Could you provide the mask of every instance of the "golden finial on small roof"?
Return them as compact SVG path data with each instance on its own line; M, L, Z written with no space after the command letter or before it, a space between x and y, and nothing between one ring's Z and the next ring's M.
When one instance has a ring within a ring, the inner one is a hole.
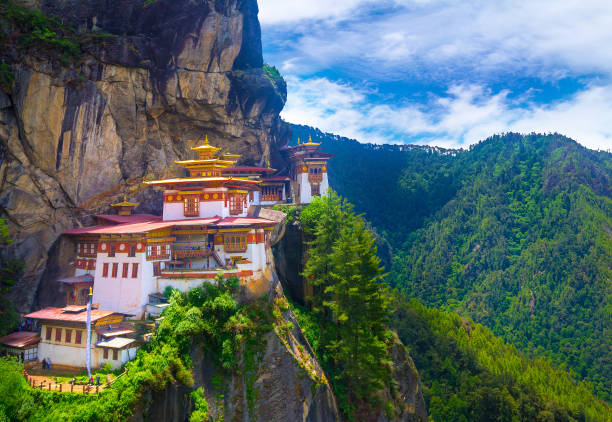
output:
M123 200L124 201L113 204L110 205L113 207L135 207L139 205L139 203L128 202L127 200L127 196L128 195L124 194Z

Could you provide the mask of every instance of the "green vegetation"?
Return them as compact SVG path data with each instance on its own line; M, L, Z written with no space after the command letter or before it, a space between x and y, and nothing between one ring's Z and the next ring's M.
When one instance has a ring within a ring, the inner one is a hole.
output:
M5 296L18 279L20 273L24 266L23 262L3 256L0 260L0 336L6 335L15 329L19 323L19 316L14 306ZM0 247L4 247L14 243L9 235L8 227L4 219L0 218Z
M80 56L81 51L77 36L73 27L64 24L58 19L47 15L37 10L31 10L15 4L10 0L0 0L0 21L4 27L12 28L12 32L18 35L18 45L31 53L37 51L47 54L52 50L65 66Z
M587 381L602 399L612 401L612 362L610 358L612 328L612 154L587 149L561 135L511 134L489 138L466 151L434 150L427 147L409 147L365 145L324 134L308 128L294 126L294 136L307 137L310 133L315 141L322 141L324 149L337 155L329 164L330 179L337 190L351 201L393 249L394 257L390 275L390 283L426 304L472 318L531 356L547 357L578 379Z
M582 382L578 383L563 370L556 367L549 361L539 358L529 359L524 354L495 336L486 328L456 314L426 308L417 301L397 296L392 321L392 325L408 348L419 371L430 418L435 421L473 422L486 421L609 421L612 410L606 403L595 398L592 392L592 386Z
M6 62L2 61L0 64L0 90L7 92L11 91L15 81L15 77L12 72L9 66ZM0 236L2 236L1 232ZM2 222L0 226L1 227Z
M285 213L287 215L286 219L286 223L289 224L296 220L295 219L297 215L298 208L297 205L289 205L277 204L273 206L273 210L281 211Z
M362 218L354 214L350 205L333 193L326 197L314 199L299 215L306 235L310 239L307 259L303 275L313 287L314 293L310 299L312 318L306 325L306 331L321 363L331 381L343 413L349 419L355 418L360 408L370 405L378 405L376 393L390 382L390 360L387 348L391 336L385 325L388 317L389 297L386 286L382 281L382 271L372 236L366 229ZM317 328L312 329L314 320Z
M27 54L44 57L51 57L59 61L62 66L68 66L73 64L81 58L86 44L106 41L117 38L116 35L103 32L95 32L77 33L74 27L53 16L49 16L36 9L30 9L16 4L11 0L0 0L0 27L10 31L6 34L0 33L0 46L7 49L10 44L15 43L18 48ZM7 92L14 81L14 77L10 71L7 64L3 62L0 66L0 87Z
M248 368L241 368L240 362L249 360L249 353L260 351L262 334L271 330L271 306L266 300L242 306L233 298L239 280L235 278L224 279L219 277L217 286L206 283L200 288L193 289L186 295L173 290L162 321L152 341L139 351L135 360L126 364L127 374L121 377L108 389L94 397L75 394L52 392L30 388L21 374L22 366L7 358L0 359L0 395L6 390L0 409L0 420L63 421L115 421L128 419L137 407L145 390L161 391L168 383L178 382L188 386L193 386L190 353L194 347L202 347L218 366L220 379L218 383L219 391L223 390L223 377L235 371L249 377ZM208 406L201 388L191 392L194 409L189 421L204 421L208 416Z
M275 91L283 101L286 102L286 83L284 79L276 67L270 65L266 63L262 67L264 77L265 77L271 82L273 86Z

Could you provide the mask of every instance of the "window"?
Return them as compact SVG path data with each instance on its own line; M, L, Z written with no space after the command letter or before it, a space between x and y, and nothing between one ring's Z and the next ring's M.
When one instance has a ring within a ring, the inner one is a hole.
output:
M122 272L122 278L127 278L128 276L129 267L129 263L123 263Z
M56 328L55 341L57 342L61 342L62 329L60 328Z
M113 349L113 360L117 360L118 358L118 351L117 349Z
M108 359L108 350L109 349L105 348L103 350L103 357L104 359Z
M312 196L319 196L320 194L320 185L318 184L314 185L311 185L311 192Z
M128 257L135 257L136 255L136 246L134 245L129 245L129 248Z
M233 215L241 214L243 212L244 198L243 196L234 194L230 194L229 197L229 202L230 214Z
M228 234L224 236L224 248L226 252L241 252L246 251L247 247L246 238L246 234Z
M118 271L118 263L113 263L112 270L112 277L115 278L117 277Z
M116 247L116 243L114 242L109 242L109 247L108 256L111 257L115 257Z
M161 263L159 262L154 262L153 264L154 276L160 276L161 274Z
M199 197L197 196L189 196L184 198L184 215L187 217L199 216Z
M132 266L132 278L137 278L138 274L138 263L133 263Z
M103 266L102 277L108 277L109 263L104 263Z
M75 340L75 344L81 344L82 331L80 330L76 330Z
M65 342L70 344L72 335L72 330L67 329L66 331L65 338Z
M147 260L162 259L169 259L170 256L171 246L170 244L158 244L154 245L147 245Z
M312 167L310 168L309 169L309 173L308 178L309 182L313 183L313 182L317 183L321 183L321 182L323 178L323 172L321 167Z
M46 340L51 340L52 334L52 328L47 326L46 329Z

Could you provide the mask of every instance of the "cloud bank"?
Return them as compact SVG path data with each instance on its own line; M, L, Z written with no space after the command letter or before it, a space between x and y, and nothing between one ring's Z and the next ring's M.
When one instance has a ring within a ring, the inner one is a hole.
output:
M289 121L313 125L323 130L359 139L380 142L411 142L462 146L504 131L555 131L563 133L592 148L612 149L612 138L608 125L612 112L612 7L608 1L510 1L390 0L296 1L260 0L266 59L279 66L289 82L289 100L283 115Z

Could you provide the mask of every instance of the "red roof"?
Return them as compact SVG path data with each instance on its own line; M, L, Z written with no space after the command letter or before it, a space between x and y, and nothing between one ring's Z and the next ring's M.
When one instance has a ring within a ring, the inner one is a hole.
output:
M98 218L114 223L118 224L129 223L138 223L142 222L151 221L161 220L163 217L149 214L137 214L128 216L114 215L108 215L104 214L102 215L95 215L94 217Z
M242 171L263 172L274 172L277 170L270 168L265 167L247 166L238 166L234 167L230 167L223 169L223 172L228 173L230 173L234 171Z
M34 332L20 331L22 332L15 332L0 338L0 344L10 347L17 348L24 348L30 345L37 344L40 340L38 333Z
M273 182L280 181L288 181L292 180L288 177L284 176L270 176L272 177L268 177L262 178L262 183L264 183L270 181L270 182L275 181Z
M90 274L83 274L83 275L64 278L63 279L59 279L58 282L69 284L93 283L94 281L94 277Z
M261 225L273 225L278 223L271 220L266 219L257 217L226 217L214 225L219 227L230 226L238 226Z
M84 311L80 312L66 312L66 308L60 308L48 307L29 314L24 317L29 318L47 320L75 322L86 322L87 318L87 312ZM113 311L95 309L91 309L91 322L116 313Z
M77 234L119 234L146 233L151 231L170 227L208 225L216 226L247 225L272 224L277 224L269 220L258 218L234 217L230 217L222 219L219 217L212 217L210 218L200 218L162 221L152 221L140 223L99 226L84 228L80 228L67 230L64 234L74 235Z

